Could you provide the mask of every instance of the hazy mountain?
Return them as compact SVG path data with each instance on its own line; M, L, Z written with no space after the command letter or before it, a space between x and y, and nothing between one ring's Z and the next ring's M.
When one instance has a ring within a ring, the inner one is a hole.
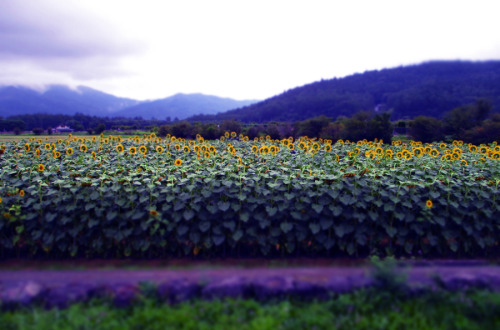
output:
M421 115L440 117L446 112L456 107L474 102L481 97L487 99L493 104L493 111L500 111L500 61L473 62L459 61L434 61L421 64L366 72L345 77L319 81L289 90L281 94L249 106L233 110L214 116L194 116L188 120L212 120L217 121L232 119L248 122L283 121L297 121L321 115L325 115L334 119L341 115L350 116L359 110L374 110L383 111L392 109L392 119L411 118Z
M70 89L69 87L60 85L52 85L43 92L33 90L26 87L10 86L0 87L0 113L5 117L24 114L42 113L53 114L64 114L71 115L78 113L89 115L103 116L110 115L123 108L133 106L139 103L139 101L125 98L121 98L86 87L81 86L76 89Z
M257 102L256 100L243 100L243 101L196 93L197 94L184 94L180 93L166 98L142 103L135 106L124 109L115 113L114 116L131 117L140 116L146 119L156 118L157 119L164 119L168 117L172 120L176 119L184 119L193 115L204 114L210 115L248 105Z
M80 86L76 90L60 85L53 85L41 92L24 87L14 86L0 87L0 116L7 117L18 115L40 113L73 115L77 113L94 116L127 117L141 117L145 119L155 118L159 119L174 118L182 119L199 114L214 114L258 102L254 100L242 101L201 94L177 94L163 99L141 102L133 99L121 98L86 87Z

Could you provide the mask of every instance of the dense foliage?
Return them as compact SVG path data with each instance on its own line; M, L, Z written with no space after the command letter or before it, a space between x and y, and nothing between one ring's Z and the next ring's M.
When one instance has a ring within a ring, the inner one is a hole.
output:
M393 109L392 120L413 118L420 115L441 118L444 113L457 107L472 103L477 99L484 98L492 101L493 111L500 112L500 61L478 62L440 61L416 65L366 72L345 77L319 81L303 86L294 88L276 96L255 104L213 116L206 115L191 117L192 121L219 121L230 119L246 122L297 121L322 115L335 119L339 116L351 116L358 111L375 109L382 110Z
M153 135L123 139L119 137L70 138L49 141L38 139L5 143L0 150L0 251L3 255L104 256L241 255L357 255L382 254L444 256L498 253L500 206L498 202L500 175L500 146L494 144L475 146L456 141L452 144L395 143L391 145L365 141L354 143L348 141L312 140L308 138L273 140L269 137L253 140L233 132L215 140L187 140L170 137L162 139Z
M229 299L210 301L195 300L174 305L158 302L152 298L147 298L127 308L117 308L105 301L94 301L76 304L64 310L36 308L28 308L0 313L0 323L3 329L137 329L145 327L155 329L171 328L180 329L317 329L386 329L390 328L435 329L495 329L500 327L500 298L498 293L483 291L476 291L464 293L430 292L414 297L400 297L390 292L365 290L341 295L325 301L306 302L298 300L275 301L264 303L253 300Z

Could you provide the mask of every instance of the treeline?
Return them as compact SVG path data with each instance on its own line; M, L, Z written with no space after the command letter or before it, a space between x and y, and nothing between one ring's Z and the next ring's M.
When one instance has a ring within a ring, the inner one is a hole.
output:
M352 118L345 117L339 118L335 121L328 117L324 116L320 116L293 123L283 122L273 122L262 124L255 123L251 124L244 124L240 122L232 120L225 120L221 124L197 122L193 123L185 121L160 126L157 132L159 136L165 136L168 134L178 137L185 138L193 138L198 134L202 135L205 139L215 139L221 137L227 131L234 132L247 136L251 139L262 136L269 136L273 139L282 139L290 136L297 137L302 136L315 137L335 140L340 139L347 139L355 141L365 139L371 140L378 139L382 139L385 141L390 141L393 133L393 126L390 120L390 113L376 113L372 111L363 111L355 114Z
M500 141L500 113L492 113L492 106L490 102L482 99L473 104L457 107L445 113L442 119L425 116L419 116L412 120L401 120L394 123L390 120L391 112L360 111L349 117L341 116L334 120L326 116L319 116L305 120L292 123L286 122L253 123L247 124L233 120L225 120L221 124L183 121L160 126L157 131L160 137L168 134L184 138L194 138L198 133L207 139L217 139L227 131L241 133L251 138L269 135L272 139L281 139L291 136L295 137L304 136L335 140L341 139L355 141L366 139L371 140L377 139L390 142L394 132L401 134L406 134L412 139L426 143L449 140L460 140L476 144L487 143L494 141Z
M441 141L447 139L461 140L475 144L488 143L495 141L500 142L500 113L491 113L492 105L487 101L483 100L479 100L474 104L458 107L446 113L441 120L433 117L423 116L418 116L408 123L408 133L412 139L425 142Z
M48 131L60 125L65 125L76 131L86 131L90 133L94 133L105 130L150 130L166 123L166 120L147 120L140 117L131 118L119 117L104 117L90 116L78 113L74 115L50 114L37 113L35 114L29 114L12 116L4 119L0 118L0 132L5 131L12 131L16 132L25 131Z

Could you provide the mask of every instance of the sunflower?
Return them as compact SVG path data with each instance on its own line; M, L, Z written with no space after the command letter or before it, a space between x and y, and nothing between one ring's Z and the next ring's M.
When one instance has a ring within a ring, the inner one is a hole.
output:
M332 148L331 144L326 144L325 147L325 151L327 152L331 152Z
M432 157L436 157L439 156L439 151L436 149L431 149L430 154Z
M122 144L118 144L116 147L116 151L120 153L124 152L124 146Z
M183 152L185 153L189 153L190 151L189 145L188 147L187 145L183 147Z
M467 160L462 159L461 161L461 165L463 166L467 166L468 164Z
M146 146L142 145L139 147L139 152L143 154L146 154L147 150Z
M207 150L204 154L205 158L210 158L210 154Z
M162 146L157 146L156 149L157 153L163 153L164 150Z
M291 142L288 146L289 151L290 150L294 150L295 149L295 145L292 143Z
M396 155L398 159L400 159L404 156L402 152L397 152Z
M47 150L51 150L51 146L50 143L46 143L44 146L45 149Z
M176 151L179 151L181 148L182 147L178 144L174 144L176 145L174 147Z
M446 143L441 143L440 146L441 150L442 149L448 148L447 147Z
M81 144L80 147L80 151L84 153L87 151L87 146L85 144Z
M25 195L25 194L24 190L20 190L19 192L19 196L22 197L26 196Z
M69 157L70 156L73 154L73 149L70 147L66 149L66 153Z
M216 153L216 150L214 146L210 146L209 149L210 152L212 153Z
M491 157L491 158L496 160L500 160L500 152L494 152Z
M486 154L488 152L489 148L486 146L482 146L479 148L479 152L482 154Z
M133 155L137 153L137 151L136 147L133 146L129 148L129 153Z
M237 134L236 132L231 132L231 134L230 134L232 138L235 138Z
M230 137L230 133L229 132L225 132L224 134L225 138L229 138Z
M274 145L270 147L269 150L271 153L276 153L277 151L276 145L275 147Z
M259 150L259 148L255 145L253 146L252 146L251 150L253 153L257 153Z
M181 166L182 164L182 160L180 159L176 159L174 163L176 166Z
M28 152L30 151L30 145L27 143L25 143L24 148L25 146L25 151Z
M426 207L431 208L433 207L433 202L431 200L427 200L426 203Z
M267 146L263 146L259 149L259 153L263 155L267 155L269 152L269 148Z
M452 155L452 159L456 160L460 159L461 155L461 154L457 152L454 152L450 155Z
M35 156L38 157L39 157L41 153L40 149L36 149Z
M155 210L150 210L149 213L151 216L155 217L159 215L159 213Z
M223 136L221 136L220 139L221 142L224 142L225 141L225 137Z

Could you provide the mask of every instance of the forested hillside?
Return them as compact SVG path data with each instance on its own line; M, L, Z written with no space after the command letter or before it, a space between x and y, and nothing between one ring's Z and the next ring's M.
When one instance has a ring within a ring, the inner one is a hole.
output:
M361 110L392 110L392 120L409 119L422 115L441 118L443 114L457 107L473 103L479 99L486 99L492 104L494 113L500 111L500 61L475 62L453 61L435 61L421 64L366 72L345 77L320 81L292 89L276 96L255 104L213 116L200 116L190 117L191 121L217 121L232 119L247 122L286 121L296 121L322 115L335 119L339 116L350 116Z

